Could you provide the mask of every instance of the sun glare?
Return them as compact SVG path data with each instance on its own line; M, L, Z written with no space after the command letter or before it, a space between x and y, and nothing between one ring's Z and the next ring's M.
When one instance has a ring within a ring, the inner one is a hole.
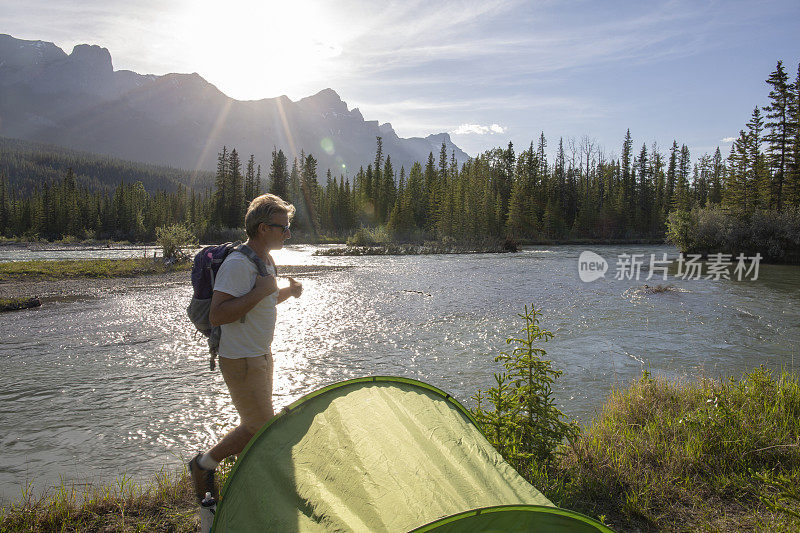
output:
M225 4L208 1L192 3L181 18L184 41L191 44L191 61L198 72L228 95L238 99L260 99L285 94L294 99L311 94L325 87L327 74L335 69L336 60L343 52L341 37L336 35L333 19L324 3L298 2L266 2L233 0Z

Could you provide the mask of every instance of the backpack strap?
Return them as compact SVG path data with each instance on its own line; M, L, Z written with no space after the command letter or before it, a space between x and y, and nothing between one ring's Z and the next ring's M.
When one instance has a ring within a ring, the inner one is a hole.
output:
M255 264L258 271L259 275L264 276L269 275L265 262L248 246L244 244L240 244L235 247L233 251L238 251L246 256Z

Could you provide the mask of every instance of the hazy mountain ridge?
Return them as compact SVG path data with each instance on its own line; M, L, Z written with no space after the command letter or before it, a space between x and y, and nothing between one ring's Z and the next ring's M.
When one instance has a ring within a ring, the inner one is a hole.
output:
M0 135L54 144L138 161L176 166L188 169L215 169L217 153L223 145L237 148L244 161L252 152L262 167L262 176L267 177L272 147L282 148L290 159L302 150L313 153L319 163L318 174L322 180L327 168L350 176L374 160L376 136L383 136L383 155L391 155L395 171L405 164L407 172L414 161L425 163L431 151L437 158L443 141L461 163L469 157L453 143L446 132L423 138L400 139L389 124L365 120L357 107L351 110L333 89L328 88L294 103L286 96L246 101L232 99L197 74L144 75L129 71L114 71L109 50L98 46L77 45L69 55L52 43L16 39L8 35L0 35Z
M214 173L207 171L194 172L167 166L125 160L43 143L0 137L0 175L4 175L16 194L26 197L45 183L51 186L62 181L70 168L74 171L77 184L91 192L112 193L121 181L130 184L138 180L150 194L161 190L172 194L181 186L201 194L212 188L214 183Z

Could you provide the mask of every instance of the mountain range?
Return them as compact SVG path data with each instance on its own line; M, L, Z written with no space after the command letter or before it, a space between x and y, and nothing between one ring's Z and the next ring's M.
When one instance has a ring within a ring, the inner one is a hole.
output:
M76 45L69 55L53 43L19 39L0 33L0 136L47 143L136 161L169 165L192 170L215 170L218 151L225 145L237 149L243 162L253 153L264 177L268 174L272 148L282 149L290 161L303 150L314 155L318 162L318 175L321 179L329 168L334 175L351 175L375 160L376 136L381 136L384 156L390 155L396 172L403 164L407 171L415 160L425 164L431 151L437 159L443 142L460 164L470 157L452 142L448 133L433 134L426 137L400 138L389 123L365 120L357 108L350 109L335 91L329 88L295 102L284 96L251 101L233 100L196 73L155 75L113 69L111 54L106 48L85 44Z

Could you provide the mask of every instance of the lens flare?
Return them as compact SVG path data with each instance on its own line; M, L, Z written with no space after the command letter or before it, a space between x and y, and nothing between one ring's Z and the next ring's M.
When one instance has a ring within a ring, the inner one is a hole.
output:
M333 155L335 151L334 146L333 140L327 137L321 140L320 144L322 149L329 155Z

